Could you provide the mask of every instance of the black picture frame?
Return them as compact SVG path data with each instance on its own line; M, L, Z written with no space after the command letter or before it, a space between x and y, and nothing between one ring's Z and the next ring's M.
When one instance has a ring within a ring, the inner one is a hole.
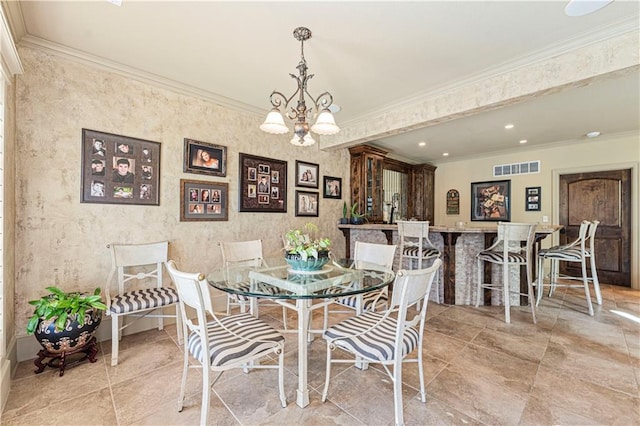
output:
M256 156L244 153L239 153L239 212L287 213L287 162L280 160Z
M295 216L319 217L319 192L300 191L296 190L295 193Z
M228 212L229 200L229 196L228 183L184 179L180 179L180 221L228 221L229 216Z
M91 203L133 205L151 205L158 206L160 198L160 143L131 137L82 128L81 203Z
M525 211L541 211L541 186L535 187L525 187Z
M493 180L495 181L475 182L471 182L471 221L510 221L511 216L510 199L510 192L511 180Z
M184 138L184 164L183 171L189 173L201 174L213 176L226 177L227 159L227 147L225 146L202 142L187 138ZM203 158L204 154L209 157L207 159Z
M329 176L323 176L323 198L336 199L342 199L342 178Z
M305 162L296 160L295 165L295 172L296 186L314 188L318 189L319 185L319 164Z

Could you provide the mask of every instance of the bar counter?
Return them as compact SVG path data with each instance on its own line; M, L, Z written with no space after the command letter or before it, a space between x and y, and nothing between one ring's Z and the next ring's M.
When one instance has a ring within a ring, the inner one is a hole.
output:
M497 234L497 223L468 226L442 226L434 225L429 227L429 239L442 254L443 269L438 282L440 298L439 303L464 305L475 304L476 274L476 254L491 245ZM349 257L353 257L352 249L355 241L359 241L386 244L400 244L396 224L373 224L353 225L339 224L338 227L345 236L345 254ZM542 240L563 227L550 225L540 226L536 230L536 234L532 270L535 275L535 265L536 255ZM488 269L492 280L501 280L501 275ZM394 264L398 265L400 254L398 249ZM524 275L520 280L521 289L524 279ZM520 304L517 300L514 304Z

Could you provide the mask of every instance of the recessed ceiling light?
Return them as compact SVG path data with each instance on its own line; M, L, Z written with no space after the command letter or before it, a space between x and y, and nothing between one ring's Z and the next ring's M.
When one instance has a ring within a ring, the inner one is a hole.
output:
M423 142L419 142L418 145L418 146L422 147L426 146L426 142L422 141Z
M443 153L442 155L446 157L447 156L449 156L449 153L447 152Z
M586 133L586 135L589 138L594 138L600 136L601 133L597 131L593 131Z
M584 16L595 12L603 8L614 0L570 0L566 6L564 10L566 15L571 17L575 17Z
M507 124L503 127L506 129L512 129L514 128L514 124Z
M526 144L528 141L525 139L521 140L518 142L521 144Z

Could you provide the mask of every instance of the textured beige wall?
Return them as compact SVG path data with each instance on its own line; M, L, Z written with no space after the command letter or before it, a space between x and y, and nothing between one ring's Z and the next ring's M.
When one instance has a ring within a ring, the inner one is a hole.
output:
M68 290L89 290L104 283L110 268L110 256L105 246L111 242L139 243L166 239L170 241L170 254L184 270L205 271L218 267L221 260L216 240L263 239L266 255L279 255L281 236L289 228L312 220L333 240L337 255L344 255L344 238L335 225L342 211L342 200L320 199L319 218L295 218L294 213L294 188L293 173L296 160L319 163L321 176L328 175L342 177L348 195L349 157L346 149L330 152L320 151L317 144L309 148L296 148L289 144L287 135L275 136L265 134L258 129L262 117L230 110L199 99L161 89L36 50L22 48L19 52L26 72L17 78L16 95L17 126L16 227L16 319L18 334L22 334L30 310L26 302L42 295L45 286L56 285ZM90 129L155 141L162 143L160 206L128 206L80 203L81 128ZM289 161L287 214L238 213L238 156L240 152ZM228 182L230 191L229 222L179 222L179 182L181 178ZM228 150L227 178L219 178L183 173L183 141L185 137L226 146Z

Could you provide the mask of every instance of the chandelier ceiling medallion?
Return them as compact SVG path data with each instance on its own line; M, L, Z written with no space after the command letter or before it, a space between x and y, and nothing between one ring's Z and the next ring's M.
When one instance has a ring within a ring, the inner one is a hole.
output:
M265 132L275 134L283 134L288 133L289 129L285 123L280 108L281 106L286 112L287 119L294 120L294 135L290 142L297 146L308 146L313 145L315 141L310 133L310 130L319 135L333 135L339 132L339 128L336 124L330 109L333 103L333 96L328 92L324 92L314 99L307 90L307 82L315 75L306 73L308 69L304 54L304 41L311 39L311 31L304 27L298 27L293 32L294 38L301 42L301 59L297 67L299 76L290 73L291 77L297 81L297 90L288 98L278 91L274 90L270 96L270 101L273 107L260 127ZM318 116L314 126L309 126L307 119L311 120ZM305 94L313 105L307 108ZM291 103L298 94L296 107Z

